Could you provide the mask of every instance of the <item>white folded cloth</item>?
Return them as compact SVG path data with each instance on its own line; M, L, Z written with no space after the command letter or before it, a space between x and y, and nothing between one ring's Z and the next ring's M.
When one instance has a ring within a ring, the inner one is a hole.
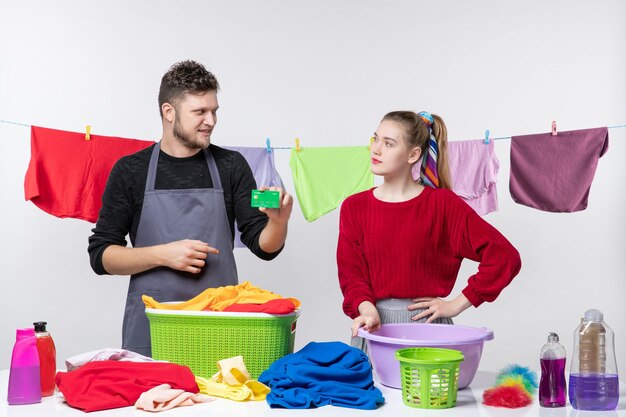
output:
M89 362L109 360L120 361L145 362L151 362L155 360L132 351L122 349L107 348L93 351L79 354L71 357L65 360L67 371L75 370ZM157 361L161 363L165 361Z

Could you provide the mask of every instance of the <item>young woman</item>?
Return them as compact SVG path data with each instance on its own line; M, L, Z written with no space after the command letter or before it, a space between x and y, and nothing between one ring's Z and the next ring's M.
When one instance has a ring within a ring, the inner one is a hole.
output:
M356 337L359 327L373 333L386 323L418 321L453 324L451 319L470 307L493 301L518 273L521 266L519 254L507 239L450 190L451 184L446 156L447 130L441 117L424 112L396 111L384 116L374 135L371 147L371 171L385 179L382 185L349 197L342 203L337 254L339 282L344 296L343 307L345 314L352 318L352 345L364 349L364 339ZM453 289L461 263L464 257L479 262L477 273L469 277L466 287L455 297L447 299ZM412 176L412 166L421 160L421 177L415 182Z

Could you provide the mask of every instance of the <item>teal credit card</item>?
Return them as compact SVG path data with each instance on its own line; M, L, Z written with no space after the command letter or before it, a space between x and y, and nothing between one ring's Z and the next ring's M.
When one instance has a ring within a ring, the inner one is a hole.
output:
M280 208L280 192L276 191L271 191L267 190L263 191L256 190L252 190L251 195L251 207Z

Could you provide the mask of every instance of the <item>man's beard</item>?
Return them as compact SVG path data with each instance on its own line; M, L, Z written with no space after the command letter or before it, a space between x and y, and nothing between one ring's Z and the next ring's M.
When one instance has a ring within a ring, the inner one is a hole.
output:
M179 127L180 125L178 115L176 115L175 120L173 126L173 135L186 147L190 149L206 149L211 141L209 140L206 145L198 141L192 136L187 134Z

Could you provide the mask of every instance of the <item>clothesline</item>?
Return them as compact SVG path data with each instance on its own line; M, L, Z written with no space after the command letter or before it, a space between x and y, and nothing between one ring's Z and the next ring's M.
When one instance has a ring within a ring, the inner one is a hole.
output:
M12 124L15 125L27 127L31 127L31 125L10 121L0 119L0 123ZM501 137L497 137L489 138L489 140L508 140L512 138L512 136L503 136ZM620 125L609 126L606 128L610 129L625 128L626 124L624 124ZM294 147L278 147L272 146L272 149L277 150L289 150L293 148Z
M110 171L119 158L150 147L153 141L101 136L103 140L87 141L85 132L71 132L31 126L31 162L25 178L25 197L43 210L59 217L73 217L95 222L98 218L103 194ZM608 149L608 127L561 131L562 137L571 136L573 140L548 140L550 133L530 135L511 148L511 184L518 184L516 189L510 188L512 198L518 203L545 211L560 212L580 211L586 207L588 192L598 160ZM347 196L370 189L375 185L367 146L308 147L306 152L295 152L300 143L297 138L289 163L298 201L306 220L311 222L336 208ZM482 140L449 141L450 172L456 173L457 182L452 176L451 189L481 216L498 209L495 189L499 165L493 146L484 146ZM247 161L253 172L264 178L254 180L258 184L282 183L274 163L274 156L268 139L263 147L235 147ZM51 198L39 198L42 189L37 182L39 178L55 179L57 184L45 182ZM553 181L541 181L544 176L536 174L539 168L543 174L560 179ZM94 190L88 197L92 203L88 204L82 189ZM416 180L421 174L419 167L411 176ZM559 156L566 151L570 158L564 160ZM535 170L536 160L542 161L542 166ZM561 192L563 184L569 187L565 193ZM529 186L519 192L520 184ZM70 172L70 166L74 175L59 175ZM108 152L97 152L98 148L104 148ZM552 192L556 185L560 193ZM551 203L542 205L544 199Z
M513 137L511 136L505 136L501 137L497 137L489 138L489 140L509 140ZM618 125L606 127L609 129L623 128L626 127L626 123L622 125ZM282 149L289 150L293 148L294 147L272 147L272 149Z
M30 127L32 126L30 125L29 125L21 123L9 121L4 120L0 120L0 122L8 124L12 124L21 126Z

